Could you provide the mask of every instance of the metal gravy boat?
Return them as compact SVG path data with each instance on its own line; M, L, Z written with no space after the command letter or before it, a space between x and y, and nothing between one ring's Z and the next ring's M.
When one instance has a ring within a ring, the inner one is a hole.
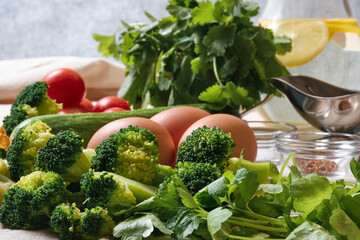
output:
M299 114L308 122L315 127L323 131L332 132L355 133L360 132L360 92L341 88L317 79L308 76L298 75L293 75L291 76L287 76L271 78L269 79L277 89L283 93L288 99Z

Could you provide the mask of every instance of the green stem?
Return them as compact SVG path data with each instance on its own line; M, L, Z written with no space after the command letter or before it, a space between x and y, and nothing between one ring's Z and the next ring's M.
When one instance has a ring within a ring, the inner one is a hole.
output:
M224 85L222 83L218 74L217 66L216 62L216 58L214 58L213 61L213 66L215 77L217 81L221 88L222 87L223 89Z
M286 225L281 219L277 219L269 217L263 215L248 211L239 209L236 209L240 212L248 216L256 219L263 220L275 225L286 226Z
M285 228L279 227L275 227L259 225L250 223L242 222L235 220L231 219L233 218L231 217L227 220L225 221L228 223L235 224L235 225L248 227L260 230L266 231L277 232L281 232L285 233L289 231Z
M358 192L359 190L360 192L360 185L359 185L354 188L350 189L348 193L346 194L351 195L352 195Z
M238 221L242 222L246 222L255 224L266 225L270 223L267 221L261 220L257 220L245 218L241 217L233 216L231 218Z
M278 179L277 184L280 184L281 180L283 176L283 171L284 173L285 168L290 160L290 159L295 159L294 157L295 153L294 152L290 154L283 164L279 174L279 178ZM294 164L296 165L295 160L294 160Z
M227 236L229 239L233 239L248 240L261 239L265 239L263 238L254 238L250 237L238 236L229 234L223 231L223 234ZM283 238L266 238L266 240L283 240Z

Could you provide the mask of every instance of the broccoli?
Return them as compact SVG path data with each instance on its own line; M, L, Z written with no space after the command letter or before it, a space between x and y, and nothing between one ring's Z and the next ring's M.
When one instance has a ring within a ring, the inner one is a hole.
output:
M131 125L127 128L120 129L117 133L112 135L100 143L95 150L96 154L91 158L92 166L91 168L97 171L103 171L112 172L131 179L147 184L157 185L162 181L165 176L170 175L174 173L173 169L169 166L157 165L159 154L157 137L148 130Z
M106 208L112 213L128 208L155 195L157 187L152 186L141 183L110 172L96 172L91 169L88 173L84 174L80 182L82 190L84 194L86 207L91 208L98 206Z
M80 223L81 213L80 209L76 207L76 204L62 203L54 208L50 216L50 227L59 237L61 239L71 240L80 239Z
M100 207L96 207L91 209L86 209L82 213L79 208L76 207L76 204L62 203L55 208L51 215L50 220L50 226L54 232L58 235L60 239L68 240L85 239L98 239L104 236L111 235L112 231L115 226L115 223L108 213L106 209Z
M97 207L90 209L85 209L85 211L81 217L80 226L81 231L81 235L83 239L99 239L100 237L105 236L111 235L115 226L115 222L114 221L107 210L103 208L97 206Z
M49 138L54 136L51 132L51 128L46 124L39 120L28 124L17 131L8 150L6 154L6 158L9 165L9 169L11 177L14 181L18 181L21 176L25 176L33 171L34 163L34 159L37 154L39 149L45 145Z
M7 227L13 229L36 229L46 227L49 221L49 215L56 206L64 201L67 192L66 191L65 184L62 178L59 174L52 172L34 171L28 175L24 176L15 184L6 190L3 197L3 202L0 208L0 222L4 224Z
M200 162L201 163L191 162L179 162L176 167L177 171L175 175L180 179L181 179L185 186L189 191L191 195L195 195L197 192L222 176L222 171L218 168L216 164L212 165L208 163L204 163Z
M26 87L19 93L11 107L10 111L10 115L6 116L3 121L3 126L9 136L12 132L14 128L24 120L28 118L40 115L52 114L56 114L62 108L62 104L58 104L47 96L47 90L49 87L47 83L45 82L38 81Z
M231 138L231 133L226 133L218 127L214 127L210 128L206 126L202 127L194 130L179 146L177 153L177 163L182 162L199 162L208 163L212 165L216 164L222 171L229 165L230 154L234 151L235 142Z
M35 164L34 169L42 171L53 171L57 173L61 174L65 182L76 182L80 181L82 174L87 172L91 165L91 157L94 152L92 149L83 150L83 141L81 137L72 129L63 130L58 133L53 137L48 140L44 147L39 150L37 155L35 158Z

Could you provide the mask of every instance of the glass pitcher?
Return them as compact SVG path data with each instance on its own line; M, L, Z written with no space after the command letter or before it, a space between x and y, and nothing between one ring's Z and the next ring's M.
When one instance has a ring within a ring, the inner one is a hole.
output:
M278 56L278 59L287 67L291 74L308 75L328 82L335 85L355 90L360 90L360 28L356 19L352 15L351 9L347 1L331 0L268 0L267 4L260 18L258 23L264 27L272 29L275 35L285 35L291 38L293 47L291 52L283 56ZM274 98L259 108L259 112L265 119L279 121L306 123L302 118L293 108L286 98Z

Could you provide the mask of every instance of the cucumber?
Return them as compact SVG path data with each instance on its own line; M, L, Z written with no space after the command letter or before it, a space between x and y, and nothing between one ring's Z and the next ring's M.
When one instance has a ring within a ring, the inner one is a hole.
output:
M105 113L88 113L66 114L57 114L43 115L30 118L25 120L15 127L10 137L12 140L16 133L17 130L31 122L33 122L37 120L41 120L52 128L52 133L55 134L62 130L64 130L72 128L83 138L84 142L84 146L86 146L90 139L97 130L106 124L117 119L125 118L130 117L139 117L150 118L156 114L162 111L176 106L170 107L159 107L148 109L138 109L130 111L126 111ZM189 106L199 107L205 110L208 110L204 104L194 104Z

